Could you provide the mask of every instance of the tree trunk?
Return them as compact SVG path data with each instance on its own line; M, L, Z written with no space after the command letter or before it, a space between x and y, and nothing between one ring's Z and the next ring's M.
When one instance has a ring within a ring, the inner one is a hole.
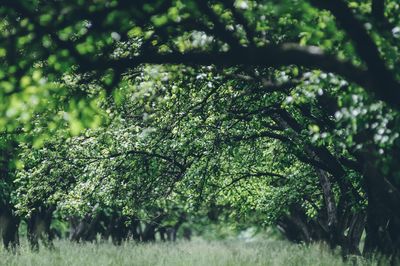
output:
M395 178L386 177L382 174L380 165L377 164L378 160L377 156L372 147L367 147L362 155L365 174L365 188L368 198L368 202L366 224L366 238L364 252L366 254L370 254L377 251L385 255L395 257L400 255L400 196L399 189L389 180L395 180Z
M131 236L133 240L137 241L141 241L141 236L142 234L140 220L133 218L130 225L129 230Z
M361 239L361 237L365 227L365 223L366 215L365 213L360 213L353 215L353 216L350 222L349 229L347 234L345 246L344 244L343 249L345 255L350 254L361 255L360 249L359 247Z
M39 239L41 239L44 245L49 248L54 248L53 243L54 235L51 229L52 214L55 208L51 207L47 208L42 206L34 210L31 215L27 221L27 231L28 239L30 246L33 251L37 251L39 248Z
M2 237L3 243L6 249L15 251L17 247L19 244L19 236L18 231L20 223L20 220L18 216L17 216L9 205L4 205L0 207L0 229Z
M329 244L331 248L335 248L336 246L341 244L340 241L340 232L338 232L338 221L336 205L334 196L332 190L332 186L327 173L324 170L316 169L319 179L325 203L326 213L328 218L327 222L329 237Z
M155 240L155 233L156 225L154 223L150 222L151 223L146 224L142 235L142 241L145 242L154 242Z
M158 231L160 236L161 241L165 242L166 240L165 235L166 237L167 232L167 228L163 226L164 227L160 227Z
M126 219L118 213L116 213L112 216L111 223L111 234L112 240L114 244L119 245L121 244L123 240L127 239L129 231L129 229L126 225Z

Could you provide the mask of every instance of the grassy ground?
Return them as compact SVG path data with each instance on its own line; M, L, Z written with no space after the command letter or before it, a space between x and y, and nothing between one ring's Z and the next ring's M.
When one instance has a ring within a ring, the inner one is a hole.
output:
M0 248L0 265L39 265L43 266L68 265L97 265L172 265L180 266L203 265L207 266L218 265L299 265L303 266L314 265L378 265L373 261L367 261L361 258L354 258L344 263L339 254L333 254L324 247L319 245L308 246L291 244L284 241L272 241L262 240L247 243L243 241L211 241L197 240L189 242L145 244L126 243L121 246L115 246L109 243L93 244L89 243L81 244L76 244L63 240L55 242L55 250L42 249L38 252L31 252L24 243L18 253L14 255Z

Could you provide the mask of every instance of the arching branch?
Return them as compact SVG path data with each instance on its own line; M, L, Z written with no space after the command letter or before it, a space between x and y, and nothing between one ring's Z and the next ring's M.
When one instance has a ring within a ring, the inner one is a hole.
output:
M367 66L367 71L370 76L370 80L373 93L380 99L388 103L398 109L400 108L400 83L395 79L393 74L387 67L384 60L381 57L377 46L369 35L363 24L357 20L355 16L348 6L346 2L342 0L311 0L312 4L319 8L326 9L330 11L335 17L340 26L345 30L353 43L356 51ZM380 13L383 3L376 3L379 2L383 2L383 0L375 1L375 12Z

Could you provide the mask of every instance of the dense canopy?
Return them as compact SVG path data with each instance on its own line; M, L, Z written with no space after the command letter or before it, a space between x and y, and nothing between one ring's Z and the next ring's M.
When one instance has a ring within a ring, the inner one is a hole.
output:
M55 233L50 230L52 220L70 221L69 237L73 240L93 240L98 233L119 242L129 236L142 241L155 240L155 232L172 237L169 232L183 228L184 237L190 237L189 228L219 222L241 227L274 225L292 242L326 241L332 248L340 247L345 254L369 254L376 251L395 257L400 253L400 112L400 3L394 0L346 0L222 1L160 0L144 1L102 0L96 1L19 0L7 1L0 6L0 126L1 168L0 191L0 214L7 222L3 223L3 239L6 246L17 244L19 221L25 219L32 247L38 247L38 237L45 234L50 241ZM365 238L362 251L359 243Z

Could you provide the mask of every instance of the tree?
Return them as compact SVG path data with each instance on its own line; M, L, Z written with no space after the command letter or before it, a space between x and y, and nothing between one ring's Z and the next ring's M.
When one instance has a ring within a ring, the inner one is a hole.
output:
M338 187L336 210L352 209L354 203L367 199L367 251L377 250L390 255L397 255L400 238L398 208L400 201L397 153L398 147L398 133L399 84L397 73L398 18L394 14L400 9L395 1L373 1L358 3L341 0L329 1L240 1L225 3L217 1L145 1L107 1L88 4L80 1L66 3L37 1L29 6L24 2L7 3L0 10L6 19L3 23L3 84L6 107L2 112L20 113L15 95L29 95L35 77L47 76L50 87L62 92L67 87L59 78L76 77L76 86L87 84L85 93L104 87L118 103L120 96L115 88L127 86L144 64L165 64L175 76L170 78L180 80L179 68L170 64L194 65L192 72L202 75L200 65L215 65L224 83L240 84L245 90L245 105L235 101L236 92L227 90L222 98L211 98L216 102L208 112L189 117L185 126L197 133L160 136L163 145L177 144L178 151L162 149L163 154L151 152L163 146L151 146L158 142L146 143L145 152L134 150L129 154L139 161L149 157L156 160L152 173L162 173L165 167L179 170L164 180L167 187L180 180L192 165L201 162L204 169L210 172L210 157L200 155L205 151L218 152L220 136L235 141L263 137L279 140L300 162L312 168L322 187L329 222L335 235L339 226L335 217L335 194L329 187ZM189 137L202 135L204 142L186 148ZM232 125L239 135L231 136L223 131L225 125ZM198 122L203 122L212 121L208 129L214 130L205 134ZM203 110L209 97L206 93L205 102L198 103ZM149 120L148 124L157 125L162 121ZM218 88L209 95L221 95ZM164 114L172 110L163 110Z

